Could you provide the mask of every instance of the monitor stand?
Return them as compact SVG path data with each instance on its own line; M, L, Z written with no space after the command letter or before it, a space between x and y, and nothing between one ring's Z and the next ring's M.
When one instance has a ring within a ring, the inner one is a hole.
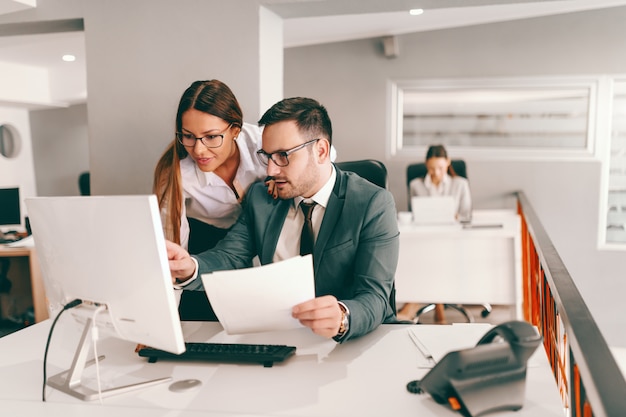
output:
M90 388L82 384L81 379L82 374L85 367L95 364L95 359L87 360L87 356L93 343L91 335L92 323L92 319L88 319L86 323L70 369L53 376L47 380L47 385L84 401L90 401L157 385L166 382L171 381L173 377L166 377L133 384L105 389L100 391ZM104 355L98 357L99 361L105 359Z

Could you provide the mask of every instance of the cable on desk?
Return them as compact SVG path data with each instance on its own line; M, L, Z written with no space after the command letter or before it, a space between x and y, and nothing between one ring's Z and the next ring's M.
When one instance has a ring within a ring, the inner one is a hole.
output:
M406 388L410 393L419 394L423 393L423 391L420 386L421 382L420 380L413 380L408 383Z
M58 320L64 311L68 310L77 306L81 304L83 300L76 299L63 306L63 309L58 313L53 322L49 331L45 349L43 365L43 376L42 397L42 401L45 402L46 400L45 396L45 392L47 377L46 369L48 352L51 339L54 328Z

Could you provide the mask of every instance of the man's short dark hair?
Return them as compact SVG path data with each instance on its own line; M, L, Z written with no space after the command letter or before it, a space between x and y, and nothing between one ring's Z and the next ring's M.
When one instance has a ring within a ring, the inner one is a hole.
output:
M298 97L294 97L281 100L267 110L258 122L259 126L268 126L279 122L292 120L295 121L298 127L301 132L311 134L308 139L325 138L332 144L332 124L325 107L315 100L310 98Z

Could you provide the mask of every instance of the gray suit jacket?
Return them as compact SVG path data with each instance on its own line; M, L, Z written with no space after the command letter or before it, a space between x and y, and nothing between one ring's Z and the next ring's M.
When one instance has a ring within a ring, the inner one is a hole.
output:
M391 193L350 172L344 172L337 169L337 178L326 209L314 248L315 296L332 295L346 304L351 313L349 331L344 340L360 336L370 332L383 322L395 320L394 277L398 259L399 239L395 203ZM292 200L271 199L263 182L251 185L248 192L242 215L226 236L215 248L195 256L198 261L200 274L214 271L249 267L254 256L258 255L262 264L271 263L280 233ZM201 280L197 279L185 288L202 290Z

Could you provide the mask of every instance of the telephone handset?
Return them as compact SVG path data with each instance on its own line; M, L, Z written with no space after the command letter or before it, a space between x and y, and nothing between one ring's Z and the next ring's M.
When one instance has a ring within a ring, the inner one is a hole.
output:
M412 381L407 386L410 392L428 392L435 401L441 404L449 404L451 408L460 412L467 417L473 417L490 412L505 410L520 410L524 402L527 360L541 343L542 337L531 324L523 321L509 321L496 326L488 331L473 348L449 352L427 373L421 381Z
M527 322L523 321L510 321L499 325L491 329L478 341L477 346L499 341L507 343L511 346L520 363L525 363L542 341L541 335L537 332L536 328Z

